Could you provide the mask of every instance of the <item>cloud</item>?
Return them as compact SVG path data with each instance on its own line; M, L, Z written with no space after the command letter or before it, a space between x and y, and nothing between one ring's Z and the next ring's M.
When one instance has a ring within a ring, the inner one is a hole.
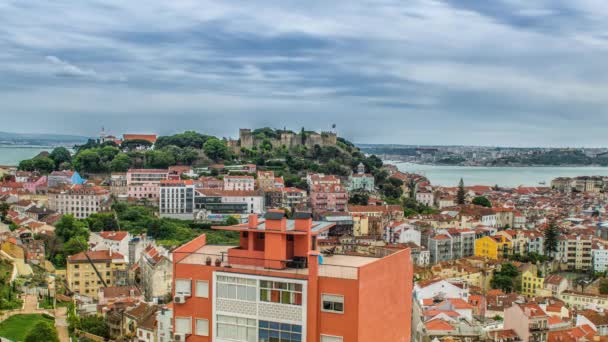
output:
M264 124L324 128L333 121L348 136L359 142L474 144L565 144L604 144L604 136L594 128L608 124L608 76L605 65L608 4L595 0L498 0L494 1L432 0L321 1L291 2L272 0L262 2L198 0L131 2L113 0L86 4L73 0L52 1L16 0L2 2L0 14L0 115L31 115L34 126L12 119L7 129L47 130L56 123L49 117L70 117L70 127L60 126L52 129L94 134L102 124L120 130L139 130L143 117L150 130L175 131L195 126L212 133L234 135L239 126ZM488 142L488 131L496 138ZM574 137L573 132L585 132Z
M50 62L57 67L56 69L55 75L61 77L69 77L86 78L95 80L106 81L115 81L124 82L126 81L126 77L119 75L120 76L106 75L101 75L94 70L90 69L85 69L77 66L61 59L55 56L46 56L46 60Z

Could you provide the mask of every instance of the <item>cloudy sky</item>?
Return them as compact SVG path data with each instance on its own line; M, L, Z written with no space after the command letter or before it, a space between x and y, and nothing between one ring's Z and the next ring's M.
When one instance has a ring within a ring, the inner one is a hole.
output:
M608 146L608 0L390 0L368 1L359 0L193 1L76 1L3 0L0 9L0 131L64 133L95 135L103 125L114 134L155 132L163 134L192 129L223 136L235 136L239 127L275 127L327 129L335 122L339 134L361 143L458 144L528 146Z

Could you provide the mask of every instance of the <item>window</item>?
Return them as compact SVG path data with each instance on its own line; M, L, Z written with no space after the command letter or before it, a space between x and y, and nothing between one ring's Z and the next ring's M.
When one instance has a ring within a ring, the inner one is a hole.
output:
M256 285L257 283L255 279L251 279L225 276L217 276L217 298L234 299L245 301L256 301Z
M256 320L244 318L227 316L221 315L217 315L217 337L231 340L249 342L257 342L256 331Z
M177 294L181 294L189 296L191 295L191 280L189 279L176 279L175 283L176 290L175 288L175 293Z
M196 319L196 335L201 336L209 336L209 321L206 319Z
M343 338L339 336L321 335L321 341L319 342L343 342Z
M344 297L340 295L322 294L322 311L326 312L343 313L344 311Z
M191 334L192 330L191 317L176 317L175 320L175 332L178 333L187 334Z
M289 324L266 321L259 321L259 342L272 342L276 341L287 342L302 342L302 326Z
M209 294L209 286L208 281L197 280L196 283L196 296L199 297L208 298Z
M294 305L302 305L302 284L262 280L260 283L260 300L264 302L269 302Z

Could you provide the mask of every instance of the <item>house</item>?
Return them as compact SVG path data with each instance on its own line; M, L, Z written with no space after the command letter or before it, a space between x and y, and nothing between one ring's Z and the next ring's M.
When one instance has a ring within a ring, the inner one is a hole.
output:
M365 167L361 162L357 168L357 172L349 177L348 188L348 192L356 191L360 191L373 192L375 188L375 181L374 176L368 173L365 173Z
M150 327L150 323L145 324L144 333L141 337L138 334L138 328L143 325L151 316L154 320L158 306L157 305L153 305L143 302L141 302L134 307L126 309L124 312L123 328L124 326L123 335L126 337L130 337L137 336L138 341L154 342L154 335L153 328ZM145 333L149 333L151 331L151 335L146 335Z
M421 245L421 232L413 226L402 221L398 222L393 222L385 228L385 241L388 243L403 243L412 242L419 246Z
M548 322L549 317L536 303L529 303L525 304L515 304L511 307L505 310L504 321L504 329L511 329L516 332L516 333L522 341L531 341L546 342L549 329Z
M160 299L165 300L171 295L172 279L173 272L172 263L168 255L158 248L151 245L148 245L141 254L139 264L141 275L141 287L144 291L146 300L151 301L155 299Z
M554 259L558 260L567 265L569 270L577 270L586 271L592 269L593 265L592 251L593 245L593 235L575 234L563 234L558 237L558 249Z
M506 236L502 235L496 235L492 236L485 236L476 240L475 243L475 256L485 257L496 260L500 258L506 257L510 252L512 244L510 240Z
M97 298L97 303L102 306L111 305L117 302L126 301L140 302L144 300L140 290L135 286L111 286L107 287L100 287Z
M311 207L314 213L320 213L328 211L337 212L342 212L346 211L348 200L348 194L346 190L342 185L329 183L330 184L313 184L310 191L310 199Z
M333 223L313 221L310 214L295 212L293 220L287 220L281 211L268 211L263 220L251 214L247 223L228 227L213 227L219 229L240 232L240 247L208 245L204 234L173 251L174 275L174 337L188 336L188 342L232 340L273 340L277 336L288 336L291 341L408 341L411 333L411 297L403 294L412 293L412 268L409 250L405 249L381 258L357 256L337 255L321 257L317 244L317 236L332 227ZM382 296L369 295L382 292Z
M98 251L83 252L67 257L67 263L66 278L69 289L79 295L92 298L97 297L100 288L106 286L120 286L125 285L127 276L126 271L126 263L125 258L122 254L112 252L112 250L102 250Z
M101 232L92 232L89 237L89 245L93 247L90 249L94 251L103 250L112 250L112 252L121 254L121 255L125 256L125 261L129 262L128 258L129 252L129 241L132 239L129 233L125 231L103 231Z
M596 335L603 336L608 336L608 315L603 311L599 311L591 310L587 309L587 310L578 311L576 319L576 326L578 327L588 325L596 332Z
M545 277L544 284L545 290L550 291L552 296L557 298L560 294L568 289L568 282L567 278L554 274L552 274Z
M142 150L149 149L153 147L158 137L154 134L123 134L123 138L121 144L121 145L127 142L132 141L130 142L137 141L144 141L148 143L141 143L134 147L138 150Z
M539 291L544 290L544 283L545 279L539 273L539 271L535 265L528 265L521 275L521 286L522 288L521 293L526 296L533 297L537 295Z
M589 308L598 309L608 310L608 295L597 295L589 293L578 292L576 291L566 290L561 293L557 298L561 300L571 308L581 309L585 309Z
M171 303L160 308L156 313L156 320L157 324L156 329L156 334L157 342L174 342L172 331L173 331L173 304Z
M433 206L434 204L434 195L432 192L428 191L420 191L416 192L416 201L421 203L427 206Z

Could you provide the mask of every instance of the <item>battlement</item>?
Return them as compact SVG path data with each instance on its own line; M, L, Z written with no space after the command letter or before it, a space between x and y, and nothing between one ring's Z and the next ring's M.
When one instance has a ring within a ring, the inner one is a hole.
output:
M304 139L301 133L296 133L288 131L281 131L276 138L265 138L269 139L273 147L285 146L288 148L294 148L300 146L306 146L310 148L314 147L316 144L322 147L331 146L335 146L337 142L337 133L324 131L320 133L314 132L306 132ZM264 139L255 136L254 132L250 129L246 128L241 128L239 131L239 146L242 148L246 148L250 149L263 143Z

